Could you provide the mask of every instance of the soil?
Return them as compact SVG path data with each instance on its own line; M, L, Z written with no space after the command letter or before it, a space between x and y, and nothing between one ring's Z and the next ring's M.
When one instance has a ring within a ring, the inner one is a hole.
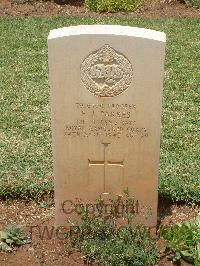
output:
M124 17L156 17L154 18L163 17L167 17L190 18L200 18L200 10L192 8L188 8L184 2L180 0L145 0L144 6L141 10L129 13L123 12L111 13L107 13L101 14L93 12L89 12L86 8L83 0L65 0L66 4L58 3L51 1L46 1L42 0L38 1L34 0L1 0L0 3L0 16L55 16L59 15L66 16L70 15L77 16L103 17L121 16ZM26 2L22 4L23 1Z
M78 252L73 253L72 255L68 256L66 251L64 235L62 229L57 236L53 227L54 223L54 206L46 208L42 207L42 205L34 202L16 201L0 201L0 231L7 225L12 224L16 224L21 225L29 234L32 229L32 243L21 246L11 253L0 251L0 266L23 266L21 265L37 266L41 265L48 266L60 266L64 265L71 266L80 266L85 265L83 256ZM160 200L158 216L158 221L159 225L170 225L176 223L181 223L200 215L200 206L177 205L166 201ZM168 266L173 264L165 257L161 257L158 266ZM157 245L159 251L164 245L163 239L158 239ZM48 236L47 232L43 234L46 225L50 233L52 229L52 237ZM190 265L181 263L181 265Z

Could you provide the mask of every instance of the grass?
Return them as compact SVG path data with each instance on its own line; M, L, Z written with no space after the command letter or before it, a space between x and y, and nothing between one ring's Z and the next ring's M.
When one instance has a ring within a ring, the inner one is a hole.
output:
M87 0L85 1L86 5L86 6L89 10L97 12L107 12L124 11L133 11L137 9L142 6L143 2L142 0Z
M189 7L193 7L199 9L200 7L200 1L198 0L185 0L185 2Z
M198 136L199 103L198 84L200 76L199 46L199 19L135 19L121 18L100 19L69 17L35 18L1 18L0 19L0 74L1 106L0 121L1 125L0 140L0 198L38 198L44 193L53 192L51 138L47 58L47 36L51 29L70 25L99 23L104 24L118 24L143 27L163 31L167 34L167 43L165 73L161 150L160 178L159 191L161 196L177 201L200 202L200 175L198 165L200 158L200 146Z
M200 265L200 217L199 217L194 220L189 221L182 224L177 224L170 227L166 226L160 229L161 236L165 239L166 243L166 248L165 246L164 251L168 256L170 258L175 262L175 261L179 261L182 259L181 258L185 260L193 265L197 266Z

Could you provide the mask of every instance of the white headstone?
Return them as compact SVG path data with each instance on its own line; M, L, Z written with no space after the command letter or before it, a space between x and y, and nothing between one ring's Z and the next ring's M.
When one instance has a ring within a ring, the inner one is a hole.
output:
M103 193L114 195L122 194L123 190L128 187L129 191L139 202L139 211L145 206L150 208L152 213L147 219L139 215L136 221L151 226L155 226L157 222L158 181L159 167L160 139L162 104L163 74L165 49L165 33L146 29L123 26L95 25L91 26L75 26L52 30L48 36L49 56L49 72L51 91L53 146L55 189L56 215L56 225L66 225L66 215L63 211L62 204L68 200L74 203L77 199L86 202L93 202Z

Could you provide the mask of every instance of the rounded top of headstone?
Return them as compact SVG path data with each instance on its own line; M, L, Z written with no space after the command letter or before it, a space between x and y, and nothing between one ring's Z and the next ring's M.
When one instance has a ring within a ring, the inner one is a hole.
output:
M73 26L55 29L50 31L48 38L48 40L64 37L70 36L83 35L104 35L129 36L141 38L150 39L162 42L166 42L166 37L165 33L153 30L142 28L126 26L114 25L80 25L78 26Z

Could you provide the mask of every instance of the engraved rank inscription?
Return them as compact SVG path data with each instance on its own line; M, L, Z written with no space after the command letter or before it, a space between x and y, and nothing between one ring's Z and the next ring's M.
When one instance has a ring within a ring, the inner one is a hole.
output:
M97 97L113 97L119 95L127 90L132 80L133 72L132 66L128 59L123 55L112 48L107 44L98 50L92 53L87 57L83 60L81 67L81 78L82 82L87 90Z

